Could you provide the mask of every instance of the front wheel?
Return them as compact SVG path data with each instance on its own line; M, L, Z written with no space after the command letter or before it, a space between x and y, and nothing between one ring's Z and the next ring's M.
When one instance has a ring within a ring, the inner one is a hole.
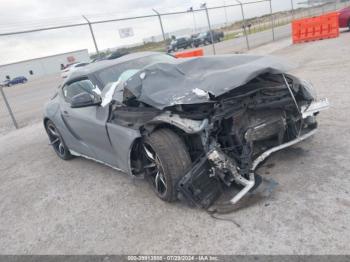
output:
M176 133L169 129L158 129L144 139L144 147L145 163L144 167L146 175L146 178L159 198L165 201L170 202L177 200L177 185L179 181L184 175L191 165L191 160L186 146L180 137Z

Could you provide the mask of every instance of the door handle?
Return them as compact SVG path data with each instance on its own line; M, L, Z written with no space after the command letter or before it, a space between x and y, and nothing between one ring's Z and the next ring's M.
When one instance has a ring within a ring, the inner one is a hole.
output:
M69 113L68 112L64 110L64 112L63 110L64 115L69 116Z

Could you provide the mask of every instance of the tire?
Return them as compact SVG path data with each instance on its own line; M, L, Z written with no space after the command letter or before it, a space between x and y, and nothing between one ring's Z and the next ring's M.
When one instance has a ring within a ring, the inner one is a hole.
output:
M174 132L169 129L159 129L154 132L144 139L144 145L146 156L150 162L153 162L156 167L152 167L146 171L146 178L159 198L167 202L172 202L177 200L177 185L179 181L184 175L191 165L191 160L186 146L180 137Z
M69 160L73 158L73 157L70 153L68 148L64 142L63 138L54 124L51 120L48 120L45 125L45 128L49 138L50 143L52 146L55 152L58 156L59 157L64 160Z

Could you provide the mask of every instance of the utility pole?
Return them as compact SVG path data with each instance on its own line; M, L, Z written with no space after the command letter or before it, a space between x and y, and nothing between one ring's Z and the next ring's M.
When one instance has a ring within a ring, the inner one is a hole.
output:
M226 7L227 9L226 2L225 0L224 1L224 6L225 20L225 26L229 25L228 24L228 19L227 11Z
M158 17L161 29L163 39L165 46L166 44L166 38L164 30L162 21L161 16L161 15L157 10L153 9L152 9L156 14Z
M250 49L249 41L247 32L246 28L246 24L245 19L244 10L242 2L239 0L235 0L240 6L241 7L241 11L243 23L243 28L246 41L246 45L248 50Z
M96 52L98 56L99 58L100 56L100 54L97 44L93 30L91 23L86 17L86 16L83 15L82 17L87 21L90 31L94 44Z
M192 12L193 20L194 28L194 32L195 34L197 30L196 25L195 14L193 8L194 7L190 7L187 11L190 12Z
M292 13L292 17L294 21L294 5L293 0L291 0L291 7L292 11L291 9Z
M275 27L274 23L274 19L272 7L272 0L269 0L270 11L271 19L272 33L273 41L275 41L275 34L274 25Z
M209 14L208 9L206 3L202 3L200 7L205 9L208 25L211 39L211 41L213 50L213 54L216 55L216 51L214 41L213 34L211 26Z

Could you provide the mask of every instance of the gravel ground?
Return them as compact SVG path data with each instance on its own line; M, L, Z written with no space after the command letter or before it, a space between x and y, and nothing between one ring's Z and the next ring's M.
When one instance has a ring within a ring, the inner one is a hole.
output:
M326 95L332 103L332 108L319 116L320 128L315 137L298 145L275 154L257 171L266 178L273 178L279 185L268 199L240 211L222 216L233 219L235 223L214 219L202 210L188 208L180 203L168 204L159 200L144 181L132 179L114 170L94 162L79 158L68 161L59 160L47 144L47 139L41 124L35 124L7 134L0 137L0 253L13 254L131 254L139 253L148 254L331 254L349 254L350 184L348 176L350 172L350 141L349 137L350 127L350 91L348 87L350 60L350 33L345 32L338 38L290 46L274 52L274 54L300 65L293 73L312 81L321 97ZM265 50L274 50L273 45L268 45Z

